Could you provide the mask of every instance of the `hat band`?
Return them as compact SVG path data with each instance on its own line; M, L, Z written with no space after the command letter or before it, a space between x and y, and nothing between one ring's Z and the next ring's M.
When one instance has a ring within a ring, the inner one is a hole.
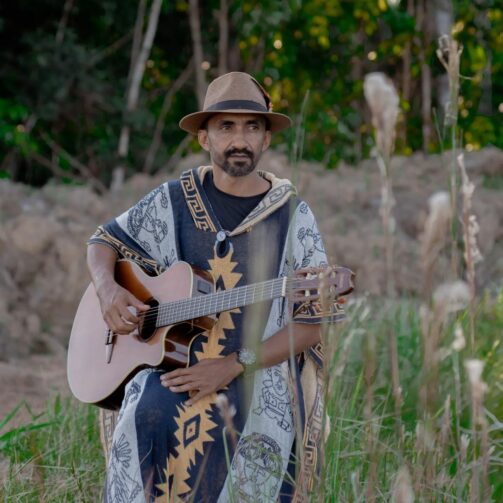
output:
M257 111L262 112L268 112L268 110L265 106L258 103L254 101L248 100L226 100L214 104L208 107L205 111L222 111L236 109L240 109Z

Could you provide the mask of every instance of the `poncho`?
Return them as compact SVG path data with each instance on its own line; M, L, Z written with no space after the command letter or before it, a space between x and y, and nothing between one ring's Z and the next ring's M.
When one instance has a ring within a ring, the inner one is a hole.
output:
M299 500L311 491L319 469L319 449L323 440L324 414L322 390L322 343L310 348L294 359L256 372L250 377L238 377L223 391L234 413L233 426L238 433L238 444L234 446L217 405L217 392L205 397L190 406L184 406L189 394L172 392L160 385L161 370L143 369L127 384L124 399L116 422L108 458L105 500L109 502L178 501L188 496L194 501L215 502L240 501L263 502ZM259 172L272 186L257 206L223 241L217 240L217 234L222 230L201 183L211 167L201 167L183 173L179 179L168 182L155 189L125 213L98 229L88 242L105 244L115 249L119 256L135 262L151 273L159 273L180 260L210 271L218 289L228 289L289 274L300 268L326 265L326 255L314 216L306 202L299 199L292 184L267 172ZM190 365L204 358L222 357L248 345L247 341L268 338L289 322L319 323L323 320L339 321L345 316L337 302L324 314L319 303L306 303L293 306L282 297L259 307L250 306L221 313L213 330L197 337L190 347ZM294 447L301 456L300 464L293 462Z

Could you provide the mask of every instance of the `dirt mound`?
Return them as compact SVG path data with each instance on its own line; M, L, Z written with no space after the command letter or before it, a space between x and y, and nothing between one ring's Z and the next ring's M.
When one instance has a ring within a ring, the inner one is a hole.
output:
M152 177L137 175L128 181L119 193L100 197L85 187L49 185L39 190L6 181L0 181L0 370L0 379L6 388L20 389L22 383L15 384L16 370L35 354L57 354L61 363L76 306L89 280L85 264L85 243L96 227L126 209L148 191L163 181L163 176ZM342 165L337 171L328 172L319 164L300 162L297 173L293 173L284 155L268 151L261 162L261 168L272 171L281 177L298 177L298 187L301 195L313 207L324 235L328 252L335 262L349 266L357 273L358 290L378 294L384 291L384 284L381 223L379 219L380 189L378 168L374 161L365 161L358 168ZM418 264L418 236L421 231L430 194L449 187L448 157L432 156L425 159L421 154L393 159L396 230L395 277L400 292L416 293L421 286L421 273ZM474 209L481 227L479 241L484 260L478 267L478 280L481 286L500 285L503 277L503 198L500 191L503 178L503 152L494 148L466 155L468 174L475 184ZM207 163L203 153L183 159L178 171ZM0 403L0 417L12 401L11 397Z
M382 228L379 215L380 199L380 184L379 171L375 161L365 161L357 168L343 165L335 172L324 171L321 166L316 167L306 164L300 167L299 191L315 210L326 242L327 250L336 262L346 265L356 271L359 289L376 295L385 292L385 284ZM408 157L395 157L392 162L393 188L396 204L393 211L396 222L394 274L397 287L400 293L417 294L422 285L418 240L423 228L428 209L428 198L437 191L449 191L449 176L450 152L442 156L432 156L425 158L421 153ZM477 280L480 288L492 287L500 288L503 277L503 160L503 152L495 148L488 148L478 152L465 155L465 162L469 178L476 186L473 199L473 209L480 227L478 241L484 260L477 265ZM437 265L438 280L446 279L446 264L441 259ZM458 246L462 247L462 238L460 233Z

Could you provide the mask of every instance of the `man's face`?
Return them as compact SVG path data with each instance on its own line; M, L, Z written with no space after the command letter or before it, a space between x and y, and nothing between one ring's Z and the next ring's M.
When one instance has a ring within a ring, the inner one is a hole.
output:
M213 162L229 175L235 177L245 176L253 172L263 151L267 149L270 143L271 135L270 131L266 130L266 121L263 116L251 114L230 114L223 113L212 116L207 123L207 129L200 129L198 135L199 142L203 148L209 152Z

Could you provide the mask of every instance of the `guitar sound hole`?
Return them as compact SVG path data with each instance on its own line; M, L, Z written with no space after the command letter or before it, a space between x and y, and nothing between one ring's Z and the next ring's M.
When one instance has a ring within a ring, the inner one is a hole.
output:
M144 313L146 314L140 318L140 322L138 328L138 335L141 340L145 342L149 340L153 336L156 329L156 325L158 312L156 308L159 306L159 302L155 299L150 299L144 302L152 308Z

